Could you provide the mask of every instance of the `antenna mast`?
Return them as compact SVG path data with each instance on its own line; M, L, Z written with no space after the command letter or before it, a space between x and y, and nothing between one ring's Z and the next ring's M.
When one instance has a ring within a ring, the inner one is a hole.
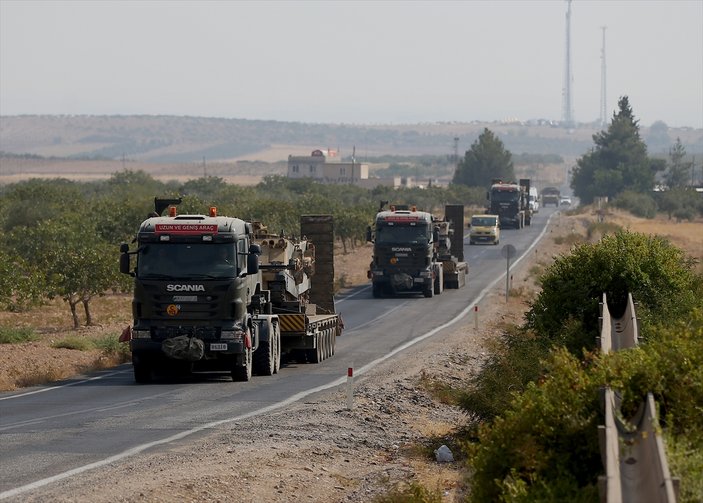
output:
M566 27L566 39L565 70L564 79L563 98L562 119L565 127L570 128L574 126L572 103L572 81L571 54L571 43L570 39L571 32L570 28L571 14L571 0L567 0Z
M606 37L605 39L606 26L602 26L602 38L601 61L601 84L600 107L600 123L601 127L605 127L607 119L606 102L607 104L606 91Z

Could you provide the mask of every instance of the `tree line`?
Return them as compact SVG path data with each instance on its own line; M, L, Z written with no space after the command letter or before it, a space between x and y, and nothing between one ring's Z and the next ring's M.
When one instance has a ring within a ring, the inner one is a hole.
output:
M300 216L306 214L332 214L335 222L335 233L345 253L365 240L365 228L372 223L381 200L407 204L441 215L445 204L481 204L483 193L462 186L401 189L380 186L370 190L348 185L323 185L308 179L289 179L279 176L267 176L255 187L243 187L229 184L219 177L203 177L182 183L158 181L144 172L125 170L114 174L104 182L76 182L63 179L35 179L5 186L0 189L0 225L4 236L0 244L0 305L5 309L22 310L54 298L62 298L69 306L75 328L81 324L79 313L82 307L88 326L94 322L90 308L92 298L111 292L124 292L131 288L130 278L118 272L119 243L132 241L140 224L153 209L154 197L181 197L180 214L205 214L209 206L217 206L220 214L263 223L273 232L298 237Z
M687 159L686 151L679 137L669 151L669 160L648 155L647 146L640 135L639 124L635 117L627 96L622 96L618 103L618 110L614 113L610 124L606 130L593 135L594 148L579 158L571 173L570 188L582 204L590 204L597 200L609 201L640 216L652 218L658 210L678 219L691 219L703 214L703 200L694 190L693 161ZM458 165L453 178L453 183L474 187L489 187L493 179L516 180L512 154L492 131L486 128L472 145Z

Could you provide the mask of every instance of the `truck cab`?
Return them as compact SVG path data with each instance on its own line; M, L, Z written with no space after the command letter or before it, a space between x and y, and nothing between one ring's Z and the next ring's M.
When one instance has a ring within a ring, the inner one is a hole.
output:
M175 207L171 207L168 216L152 216L143 221L136 236L137 249L130 252L126 243L121 246L120 271L134 276L134 292L132 308L134 322L130 344L135 376L137 382L148 382L154 370L170 367L176 367L194 370L231 370L234 380L249 380L251 352L256 349L257 337L252 315L269 310L267 292L262 291L258 263L261 250L251 239L251 224L235 218L217 216L215 208L210 208L210 215L176 215ZM130 258L136 255L136 262L132 264Z
M373 255L369 276L372 281L372 292L375 297L380 297L384 294L392 294L414 292L422 293L429 298L434 294L434 280L441 273L438 269L440 265L435 258L435 243L439 238L439 231L434 229L432 216L430 213L419 211L414 207L398 206L391 206L389 210L378 212L375 219L375 234L373 239L369 228L367 239L374 242Z

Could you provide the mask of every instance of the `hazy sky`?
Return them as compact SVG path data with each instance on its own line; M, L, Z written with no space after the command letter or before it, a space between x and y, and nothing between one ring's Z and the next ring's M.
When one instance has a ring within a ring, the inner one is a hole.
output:
M282 1L58 1L0 0L0 115L37 114L158 114L333 123L383 123L562 118L567 1ZM607 118L616 110L618 97L628 95L635 115L644 127L659 119L671 126L703 127L703 0L572 1L573 117L578 121L591 121L600 118L602 26L606 26Z

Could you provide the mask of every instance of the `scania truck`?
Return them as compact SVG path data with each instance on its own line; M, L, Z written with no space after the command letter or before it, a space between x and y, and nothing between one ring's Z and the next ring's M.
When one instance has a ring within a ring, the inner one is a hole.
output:
M141 224L135 239L136 249L131 250L127 242L121 245L120 271L134 276L134 292L132 304L133 324L129 338L135 380L143 384L164 371L229 371L234 381L249 381L253 372L268 375L279 371L281 354L288 351L316 363L333 354L336 335L341 335L341 320L334 312L333 299L323 313L311 302L311 277L314 272L314 247L308 241L256 233L254 224L238 218L219 216L215 207L210 208L208 214L178 215L176 209L180 199L156 199L154 213ZM332 279L328 277L321 296L332 300ZM168 216L160 216L167 207Z
M428 212L418 211L415 206L401 205L392 205L389 210L383 210L383 203L375 217L374 230L367 228L367 241L373 242L373 256L368 275L372 283L372 295L377 298L382 296L416 292L428 297L441 293L446 288L459 288L465 285L468 265L463 259L463 236L454 237L454 229L463 230L463 205L449 205L446 210L447 216L443 219L438 219Z

